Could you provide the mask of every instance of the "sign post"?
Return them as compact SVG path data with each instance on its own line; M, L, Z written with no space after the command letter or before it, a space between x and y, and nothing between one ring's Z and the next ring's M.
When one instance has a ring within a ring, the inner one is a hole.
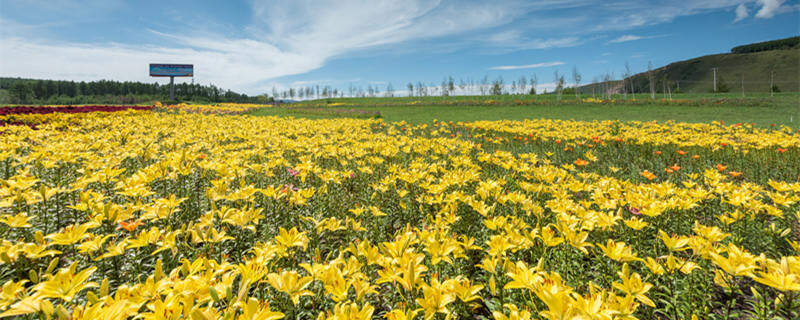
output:
M149 64L149 72L150 76L155 77L170 77L170 100L174 100L174 77L193 77L193 64Z

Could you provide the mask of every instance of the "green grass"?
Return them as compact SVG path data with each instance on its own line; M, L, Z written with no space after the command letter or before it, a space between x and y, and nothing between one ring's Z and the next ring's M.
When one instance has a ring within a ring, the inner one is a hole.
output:
M724 121L728 123L755 123L760 126L768 126L774 124L800 128L800 93L781 93L770 99L768 94L758 94L751 98L739 99L733 94L721 96L731 100L706 100L712 95L681 95L673 98L687 99L698 102L693 105L671 105L660 102L644 103L640 100L636 103L595 104L587 103L578 104L573 101L557 104L552 96L536 96L537 104L515 105L514 100L529 100L530 96L473 97L375 98L351 98L308 101L283 107L265 108L250 113L256 115L290 116L300 118L326 118L345 117L347 115L318 113L311 114L306 111L311 105L322 106L326 104L345 103L349 105L338 107L326 107L332 109L352 109L378 112L385 121L403 121L415 123L429 123L436 119L445 121L512 120L546 118L584 120L664 121L699 122ZM480 101L501 101L494 105L479 105ZM449 105L445 103L464 103L464 105ZM417 100L419 104L411 104Z

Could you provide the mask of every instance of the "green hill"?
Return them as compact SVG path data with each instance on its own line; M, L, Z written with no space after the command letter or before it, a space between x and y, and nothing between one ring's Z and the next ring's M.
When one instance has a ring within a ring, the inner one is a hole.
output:
M717 91L722 92L742 92L742 81L746 92L770 92L770 83L774 84L780 91L793 92L800 91L800 48L797 44L800 37L796 37L736 47L731 51L743 53L730 53L709 55L670 64L653 70L652 75L655 91L661 93L666 89L672 92L699 93L714 92L714 67L717 72ZM636 93L650 93L650 76L648 72L643 72L626 79L625 84L627 92L631 92L631 82ZM605 87L616 93L622 93L622 82L618 80L607 83L590 84L580 88L582 93L591 93L593 89L599 92Z

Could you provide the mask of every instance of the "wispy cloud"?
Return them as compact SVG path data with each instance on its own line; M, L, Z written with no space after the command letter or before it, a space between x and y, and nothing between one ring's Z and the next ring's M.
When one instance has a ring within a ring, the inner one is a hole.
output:
M7 76L85 80L107 79L141 81L154 81L147 77L146 67L149 62L183 62L196 64L196 80L250 93L260 93L270 89L279 80L321 68L334 59L370 52L405 51L429 51L435 48L482 51L493 54L514 51L574 47L593 41L594 37L616 32L624 34L607 43L619 43L657 37L636 35L636 29L671 21L679 17L718 10L728 10L742 8L742 0L677 1L673 2L650 0L634 1L552 0L544 1L498 0L499 3L474 0L409 0L405 1L317 0L252 0L248 3L253 12L250 22L230 27L240 32L204 33L178 23L167 26L153 22L147 26L157 30L140 36L137 43L122 43L73 37L68 40L57 38L53 24L85 20L83 16L76 18L73 14L108 17L109 13L125 11L134 5L121 0L27 0L6 2L2 5L25 3L24 18L0 14L0 74ZM745 0L758 18L769 18L793 8L782 0ZM554 66L541 63L521 66L497 66L491 70L510 70ZM61 12L67 12L57 21L50 19ZM220 21L208 21L208 24L226 24ZM553 14L559 11L570 12L566 15ZM431 42L438 44L430 46L418 44ZM100 33L86 29L89 35Z
M738 6L737 7L735 11L736 17L734 21L734 23L738 22L748 17L749 15L748 9L747 9L746 5L742 3Z
M621 43L640 40L647 39L651 39L655 38L664 37L665 35L646 36L632 35L624 35L617 38L611 40L606 43L608 44L617 43Z
M528 69L557 66L566 64L563 62L546 62L544 63L540 63L524 65L515 65L501 66L497 66L489 68L491 70L507 70Z
M780 12L789 8L783 6L784 0L757 0L758 4L761 5L761 9L759 9L755 15L756 18L760 18L765 19L771 18Z

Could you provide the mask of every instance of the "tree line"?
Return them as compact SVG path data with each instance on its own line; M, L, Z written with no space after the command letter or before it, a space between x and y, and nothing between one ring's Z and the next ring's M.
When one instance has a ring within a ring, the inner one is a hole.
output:
M162 101L168 99L170 86L156 83L124 82L104 80L87 82L83 82L56 80L43 80L16 78L0 78L0 91L5 91L4 103L19 104L76 104L99 103L132 104L157 100ZM174 88L176 100L212 103L219 102L233 102L264 103L272 101L265 95L253 97L217 87L213 85L206 85L183 83L177 83Z
M735 47L731 49L731 53L739 54L744 53L748 53L765 51L774 50L782 50L796 48L800 48L800 36L796 36L798 37L793 37L782 39L751 44L740 46Z

